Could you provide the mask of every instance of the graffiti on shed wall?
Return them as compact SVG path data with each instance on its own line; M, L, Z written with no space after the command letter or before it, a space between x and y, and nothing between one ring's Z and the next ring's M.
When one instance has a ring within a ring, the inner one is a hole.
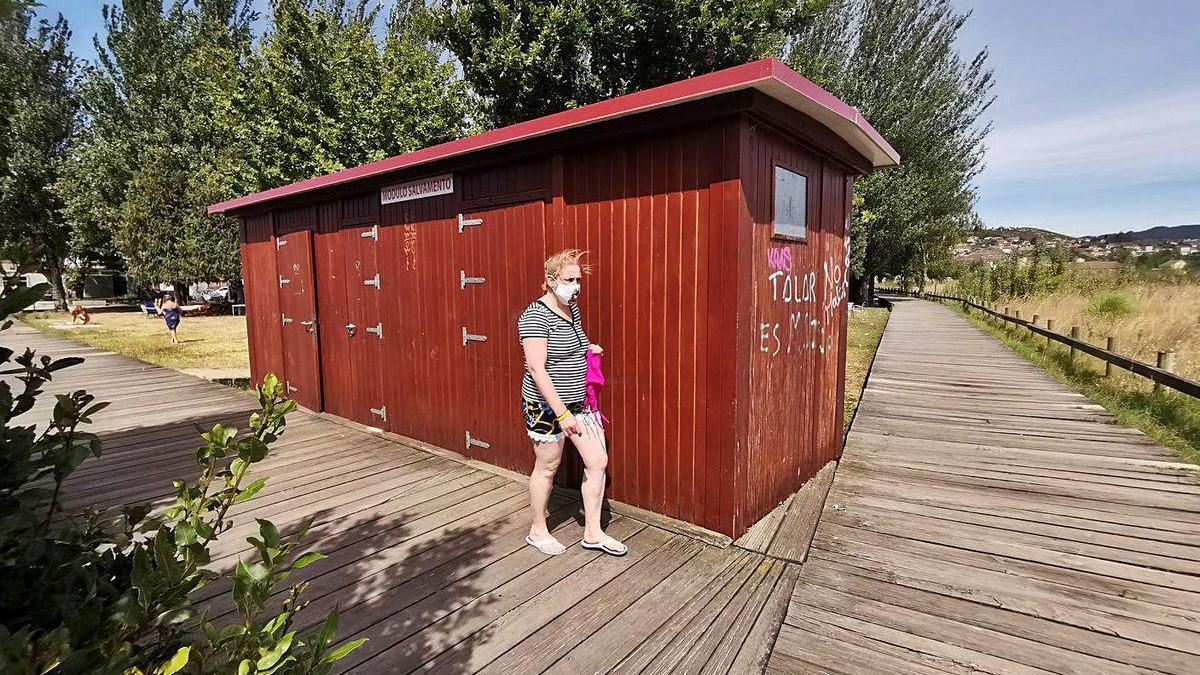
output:
M773 246L768 252L768 266L771 271L767 276L771 291L771 307L783 306L788 313L785 321L758 321L759 350L773 357L814 350L823 353L836 350L837 331L827 329L838 321L841 306L847 301L849 288L849 237L844 237L841 242L844 254L831 267L828 261L823 262L824 284L819 284L817 271L802 273L793 272L790 246Z

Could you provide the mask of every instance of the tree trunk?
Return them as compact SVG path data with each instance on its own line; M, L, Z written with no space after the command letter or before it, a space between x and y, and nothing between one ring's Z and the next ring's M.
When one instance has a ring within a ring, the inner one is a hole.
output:
M176 281L171 283L175 290L173 291L176 301L180 304L186 304L190 301L189 288L189 284L185 282Z
M45 265L45 273L50 284L56 311L68 311L68 302L67 295L64 283L64 266L62 262L57 260L48 260Z

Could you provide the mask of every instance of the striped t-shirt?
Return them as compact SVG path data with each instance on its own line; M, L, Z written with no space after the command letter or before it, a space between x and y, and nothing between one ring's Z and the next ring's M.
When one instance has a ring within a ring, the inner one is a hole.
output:
M573 320L569 321L555 312L539 299L531 304L518 319L519 341L528 338L543 338L547 340L546 369L558 395L564 404L578 403L585 399L586 389L586 354L590 344L582 328L580 309L574 302L570 304ZM542 403L546 402L527 369L522 382L522 396L529 401Z

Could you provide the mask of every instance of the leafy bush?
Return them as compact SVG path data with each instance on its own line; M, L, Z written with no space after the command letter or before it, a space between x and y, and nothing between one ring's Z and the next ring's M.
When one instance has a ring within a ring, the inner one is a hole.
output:
M1090 315L1107 320L1113 320L1125 317L1134 313L1135 307L1133 300L1122 294L1114 292L1103 292L1095 296L1090 302L1087 310Z
M322 558L321 554L301 549L310 521L295 535L284 539L271 521L259 520L259 536L249 538L258 559L239 562L230 577L238 622L216 626L191 603L191 593L222 576L208 569L211 545L232 526L228 509L260 492L267 479L248 480L251 467L267 458L271 444L283 433L294 402L282 399L282 384L271 375L257 388L259 406L245 432L219 424L201 435L203 443L195 452L200 476L194 481L174 480L175 502L154 514L148 506L126 506L115 516L90 507L80 514L61 514L58 499L63 481L87 459L102 454L101 439L83 429L106 405L82 390L57 395L50 422L41 429L16 419L31 410L56 372L83 362L78 358L52 359L29 350L19 354L0 346L0 373L10 378L0 382L0 618L0 672L15 674L88 673L135 675L140 673L321 674L364 642L360 639L332 648L339 618L335 608L318 631L299 637L291 627L305 584L293 584L280 612L268 615L266 601L293 572ZM46 287L18 288L14 277L6 278L0 294L0 332L11 327L10 316L44 293Z

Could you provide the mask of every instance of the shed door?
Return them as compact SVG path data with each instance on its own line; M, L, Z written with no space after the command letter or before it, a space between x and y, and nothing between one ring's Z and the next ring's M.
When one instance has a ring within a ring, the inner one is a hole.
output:
M516 470L528 470L532 465L532 456L520 415L520 383L524 370L523 356L517 339L516 320L529 303L542 294L540 287L545 251L544 204L541 200L463 213L461 223L460 246L456 247L460 277L454 281L463 295L463 325L459 327L465 380L462 391L465 401L463 448L467 455Z
M382 322L380 310L380 295L388 287L388 280L379 267L377 254L379 233L378 224L362 224L345 227L342 232L346 266L347 322L343 327L349 339L348 362L342 366L349 370L352 379L353 409L345 416L363 424L388 430L388 416L382 390L382 378L389 365L385 363L383 345L387 337L389 327Z
M277 236L276 240L277 280L278 286L285 383L287 395L301 405L316 411L321 410L320 367L315 289L313 275L311 231L300 230Z

